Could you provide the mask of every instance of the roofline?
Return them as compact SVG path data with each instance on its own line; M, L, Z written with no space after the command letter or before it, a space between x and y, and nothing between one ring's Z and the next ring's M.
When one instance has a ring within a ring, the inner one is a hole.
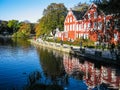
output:
M89 7L85 14L84 13L83 19L84 17L88 12L89 10L92 6L92 5L96 5L95 6L97 9L97 5L93 3L89 6Z
M72 12L72 14L76 20L77 21L78 21L73 12L71 8L70 9L68 12L68 13L65 19L66 21L67 16L68 16L69 12ZM65 20L64 22L65 24Z

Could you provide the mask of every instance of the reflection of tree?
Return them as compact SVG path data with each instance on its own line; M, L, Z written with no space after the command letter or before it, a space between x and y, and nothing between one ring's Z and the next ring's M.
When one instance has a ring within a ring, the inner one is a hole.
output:
M63 68L62 59L63 58L58 55L55 55L56 53L52 51L46 50L48 49L41 48L39 49L37 48L38 53L40 58L40 62L43 70L43 72L36 71L32 73L28 76L28 85L24 88L27 90L63 90L63 86L65 86L68 82L68 77Z
M36 72L31 72L33 73L29 74L28 79L28 84L23 88L26 90L63 90L63 89L60 85L56 84L51 84L53 85L49 84L49 85L45 83L40 82L42 79L42 75L40 74L43 74L38 71L34 71ZM39 83L38 84L38 82L39 82Z
M10 45L14 42L10 39L12 38L7 38L1 37L0 40L0 45Z
M24 48L22 49L26 49L29 48L30 44L31 43L27 41L27 39L16 38L12 38L12 39L14 46L20 46Z
M47 49L44 49L46 50L40 49L38 52L40 56L40 61L43 69L46 76L51 78L52 82L53 81L59 77L62 77L64 74L63 66L62 61L62 57L58 56L59 55L54 55L54 54L51 50L49 53Z

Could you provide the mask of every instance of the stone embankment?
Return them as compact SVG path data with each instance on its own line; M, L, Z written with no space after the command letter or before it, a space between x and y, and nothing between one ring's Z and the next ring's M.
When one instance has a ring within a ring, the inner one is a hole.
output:
M32 43L36 45L42 46L53 49L61 51L68 53L69 53L71 49L69 45L64 44L64 45L59 44L61 43L56 43L50 42L39 40L40 41L34 40L30 40L31 42Z

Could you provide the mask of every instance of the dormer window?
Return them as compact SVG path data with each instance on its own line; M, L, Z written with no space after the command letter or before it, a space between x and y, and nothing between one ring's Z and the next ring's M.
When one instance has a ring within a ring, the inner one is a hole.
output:
M89 12L88 14L88 18L89 20L91 16Z

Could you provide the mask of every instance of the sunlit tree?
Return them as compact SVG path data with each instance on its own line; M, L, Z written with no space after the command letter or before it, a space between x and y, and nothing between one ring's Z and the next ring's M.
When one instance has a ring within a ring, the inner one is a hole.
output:
M51 32L57 28L59 28L59 30L63 30L64 25L64 21L67 14L67 9L64 5L64 4L59 3L61 4L51 3L45 10L44 8L43 16L40 20L39 18L39 21L37 25L36 26L36 34L37 36L46 34L47 35Z

